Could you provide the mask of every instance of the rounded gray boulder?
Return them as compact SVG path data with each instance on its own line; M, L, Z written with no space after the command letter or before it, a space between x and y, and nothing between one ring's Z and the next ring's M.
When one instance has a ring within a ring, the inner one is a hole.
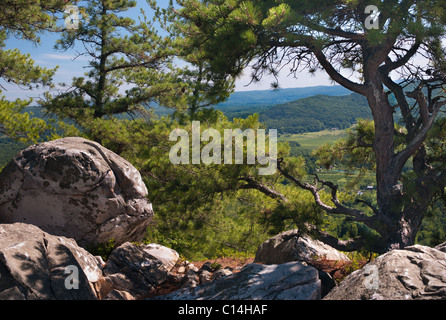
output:
M392 250L380 256L360 269L350 274L335 288L323 299L327 300L446 300L446 253L435 248L419 245L413 245L400 250Z
M137 169L121 157L97 143L81 138L66 138L31 146L17 154L0 174L0 223L9 223L20 222L32 224L51 234L73 238L82 246L104 243L113 238L118 245L128 241L141 241L149 224L153 217L152 205L147 198L148 192Z

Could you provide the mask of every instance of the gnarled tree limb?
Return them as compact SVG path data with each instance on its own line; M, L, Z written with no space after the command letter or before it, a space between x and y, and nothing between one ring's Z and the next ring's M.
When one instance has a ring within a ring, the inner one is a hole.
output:
M428 113L428 105L427 100L422 92L416 90L415 92L407 93L409 97L410 96L414 97L417 101L419 105L420 109L420 114L422 118L423 125L418 132L404 150L398 153L394 158L394 166L399 170L396 172L399 172L410 157L422 146L426 139L427 135L433 124L442 106L446 105L446 101L436 101L433 107L433 110L431 114Z
M251 177L245 177L238 179L246 182L248 183L239 186L239 189L255 189L260 191L268 196L272 198L280 201L287 202L288 200L284 195L277 191L255 180Z
M346 207L342 205L338 199L337 194L338 187L335 185L333 183L321 180L316 176L316 180L331 189L332 201L335 207L330 206L324 203L320 197L319 190L316 185L312 185L308 183L304 183L299 180L288 173L282 166L283 159L278 159L277 164L278 170L288 179L301 188L309 191L312 193L317 205L327 212L334 214L341 214L350 216L363 222L365 222L368 218L362 211L355 209Z

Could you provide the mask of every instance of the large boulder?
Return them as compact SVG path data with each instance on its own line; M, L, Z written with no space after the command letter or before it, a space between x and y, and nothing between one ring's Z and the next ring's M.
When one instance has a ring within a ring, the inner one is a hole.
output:
M285 264L275 265L269 265L249 264L240 271L214 280L210 282L193 287L184 288L167 295L156 297L156 299L165 300L319 300L321 296L321 285L318 276L318 272L314 267L306 266L299 262L290 262Z
M0 223L22 222L36 225L48 233L74 238L81 246L94 245L113 239L118 245L128 241L142 241L147 227L154 216L151 204L146 197L148 192L139 172L127 161L97 143L81 138L64 138L53 141L31 146L16 155L0 174Z
M0 300L8 299L13 300L94 300L98 297L93 285L102 277L101 265L98 260L82 248L78 246L73 239L51 235L32 225L20 223L0 225Z
M394 250L382 255L359 270L352 273L341 282L340 285L333 289L324 299L330 300L409 300L446 299L446 253L434 248L418 245L414 245L401 250Z
M278 264L293 261L303 261L308 262L323 258L327 260L349 261L349 259L346 255L330 246L325 244L320 241L312 239L309 237L301 236L297 229L292 230L281 233L267 240L260 245L257 250L254 262L256 263L271 264Z

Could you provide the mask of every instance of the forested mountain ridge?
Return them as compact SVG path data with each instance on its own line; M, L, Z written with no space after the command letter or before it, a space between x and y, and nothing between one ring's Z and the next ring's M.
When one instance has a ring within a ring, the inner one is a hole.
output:
M277 105L289 103L304 98L312 97L316 95L337 96L345 96L350 94L352 92L339 85L334 86L320 86L289 88L282 88L275 90L261 90L239 91L233 92L226 101L213 106L213 108L220 110L229 118L245 118L254 113L260 114ZM173 111L167 108L156 106L154 109L155 113L161 116L167 115Z
M278 129L278 133L295 133L314 132L332 128L345 129L355 124L358 118L371 118L371 113L366 100L363 96L353 93L354 94L339 96L317 95L274 106L267 110L260 113L260 120L266 123L268 127Z
M229 106L231 107L241 105L245 106L256 105L275 105L290 102L299 99L313 96L319 94L331 96L337 96L346 95L352 92L341 86L337 85L333 86L316 86L292 88L282 88L275 90L261 90L239 91L234 92L225 103L220 103L217 107L222 108Z

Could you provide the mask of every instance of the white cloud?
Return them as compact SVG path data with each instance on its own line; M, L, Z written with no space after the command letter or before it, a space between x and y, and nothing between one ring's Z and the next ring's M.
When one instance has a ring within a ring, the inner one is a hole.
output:
M46 53L41 55L41 57L44 59L61 60L73 60L74 56L72 55L61 54L56 54Z
M262 78L260 82L255 83L251 81L251 76L249 72L246 72L244 75L237 79L235 91L267 90L271 90L272 88L271 84L278 80L280 88L285 88L308 87L322 85L331 85L333 84L326 73L322 71L319 71L315 74L310 74L305 70L298 73L297 78L287 72L287 70L282 70L284 71L280 72L277 79L272 76L266 75Z
M72 61L84 61L88 60L88 58L83 56L80 56L76 58L76 55L72 54L62 54L44 53L46 54L41 54L41 59L50 60L48 59L53 60Z

